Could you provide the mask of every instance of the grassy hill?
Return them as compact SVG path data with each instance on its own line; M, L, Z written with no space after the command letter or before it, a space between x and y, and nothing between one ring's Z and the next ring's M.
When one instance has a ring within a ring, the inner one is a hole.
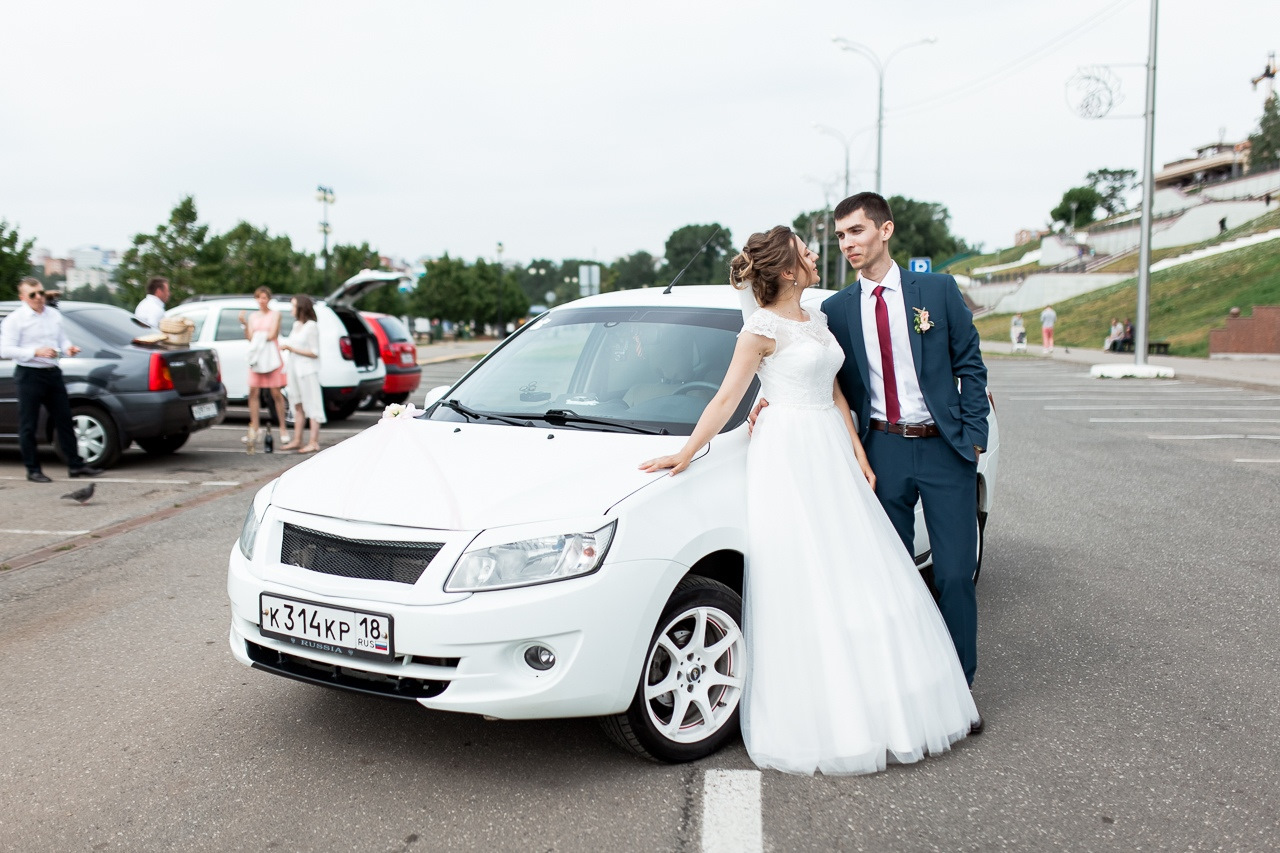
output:
M943 272L954 275L969 275L971 270L980 267L1009 263L1019 260L1027 253L1039 248L1042 242L1038 238L1029 243L988 254L979 255L968 257L939 269L938 272Z
M1239 306L1244 316L1251 315L1253 305L1280 305L1280 243L1273 241L1177 266L1152 275L1149 304L1149 340L1169 340L1171 355L1207 357L1209 329L1223 326L1230 307ZM1137 297L1136 278L1055 304L1057 314L1056 345L1100 349L1112 317L1135 318ZM981 316L975 322L983 339L1008 341L1010 314ZM1030 344L1034 347L1039 341L1039 308L1023 314Z

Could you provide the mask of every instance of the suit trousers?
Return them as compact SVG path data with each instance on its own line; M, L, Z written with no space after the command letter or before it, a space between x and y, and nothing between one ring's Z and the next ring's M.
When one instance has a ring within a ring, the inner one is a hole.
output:
M74 470L84 466L74 433L68 397L61 370L57 367L39 368L17 365L15 369L19 414L19 442L21 454L28 473L42 471L37 448L37 434L40 406L45 407L54 426L59 444L70 470Z
M920 498L932 550L934 583L940 610L951 635L966 678L971 685L977 668L977 602L973 577L977 567L978 530L977 525L977 464L961 457L942 437L913 438L872 430L863 439L868 459L876 477L876 495L910 554L914 554L916 497Z

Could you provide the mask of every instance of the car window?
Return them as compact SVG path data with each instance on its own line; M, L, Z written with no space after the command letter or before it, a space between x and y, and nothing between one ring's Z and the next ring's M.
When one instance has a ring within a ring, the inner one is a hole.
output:
M281 310L281 319L279 333L280 338L288 337L296 320L292 314L291 307Z
M208 316L208 309L204 307L183 307L173 312L174 316L179 316L188 319L194 324L193 339L199 339L205 322Z
M708 402L715 395L731 361L741 323L740 311L709 309L661 309L637 308L567 310L551 314L526 326L458 385L450 396L473 411L538 416L550 409L565 409L580 415L688 435ZM753 393L749 392L728 424L729 429L742 422ZM446 408L433 411L432 417L451 420L465 416Z
M229 307L223 307L218 314L218 323L213 340L218 341L245 340L245 332L239 321L240 311Z
M381 326L387 337L389 342L395 343L400 342L412 342L408 332L404 324L396 317L387 316L378 318L375 321Z
M156 330L122 309L109 306L78 308L66 314L75 321L66 325L67 336L75 345L85 349L91 349L85 342L76 340L78 331L75 326L79 326L104 343L114 346L126 346L135 338L141 335L154 334Z

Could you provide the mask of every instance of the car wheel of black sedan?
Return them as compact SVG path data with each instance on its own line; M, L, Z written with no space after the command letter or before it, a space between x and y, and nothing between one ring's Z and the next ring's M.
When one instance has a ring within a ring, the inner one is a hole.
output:
M143 439L144 438L135 439L140 448L149 455L160 456L172 454L185 445L190 437L189 432Z
M123 449L115 423L102 409L91 405L79 405L71 408L73 429L77 442L77 451L86 465L99 468L109 468L117 462ZM55 442L55 449L60 458L63 458L61 447Z
M677 585L661 616L647 653L644 668L634 699L626 712L599 720L607 735L623 748L652 760L675 763L700 759L715 752L738 731L739 708L746 669L746 646L741 628L742 600L738 594L724 584L699 576L687 576Z

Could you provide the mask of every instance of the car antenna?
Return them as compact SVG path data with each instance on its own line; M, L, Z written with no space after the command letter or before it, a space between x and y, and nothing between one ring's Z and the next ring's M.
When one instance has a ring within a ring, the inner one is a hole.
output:
M675 277L663 292L664 295L669 294L674 286L687 270L693 262L707 247L713 238L722 230L718 225L713 232L680 272Z

